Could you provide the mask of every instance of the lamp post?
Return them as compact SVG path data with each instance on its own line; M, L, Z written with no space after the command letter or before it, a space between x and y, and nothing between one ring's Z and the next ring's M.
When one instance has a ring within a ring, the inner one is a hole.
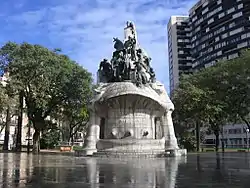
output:
M249 132L249 128L244 129L246 130L246 134L247 144L247 149L249 153L249 134L248 136Z

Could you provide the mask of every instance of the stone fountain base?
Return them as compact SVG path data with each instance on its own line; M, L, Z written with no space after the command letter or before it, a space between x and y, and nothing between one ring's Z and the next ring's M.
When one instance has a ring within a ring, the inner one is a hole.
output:
M98 148L95 150L91 149L87 149L80 152L78 150L78 155L83 156L104 157L112 157L116 158L131 157L148 158L169 157L185 156L187 153L186 149L166 149L165 144L165 139L163 138L161 139L139 139L141 140L135 139L103 139L98 141L96 147Z

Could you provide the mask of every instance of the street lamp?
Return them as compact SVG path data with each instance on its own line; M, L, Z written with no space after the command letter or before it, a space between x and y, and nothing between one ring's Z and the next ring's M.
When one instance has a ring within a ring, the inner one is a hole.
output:
M246 132L247 145L247 149L249 153L249 137L248 139L249 135L248 137L249 132L249 128L245 128Z

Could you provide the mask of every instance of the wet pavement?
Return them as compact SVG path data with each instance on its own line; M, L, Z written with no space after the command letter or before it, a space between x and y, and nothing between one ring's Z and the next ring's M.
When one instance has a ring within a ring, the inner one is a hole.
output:
M45 154L41 155L4 153L0 153L0 187L5 188L24 187L41 188L66 188L71 187L73 188L84 187L99 188L104 187L111 188L115 187L120 188L134 187L139 188L154 188L158 187L169 188L197 188L195 187L204 188L210 187L217 188L250 188L250 153L229 153L217 155L215 153L195 155L190 155L186 158L149 159L109 159L87 158L81 158L66 156Z

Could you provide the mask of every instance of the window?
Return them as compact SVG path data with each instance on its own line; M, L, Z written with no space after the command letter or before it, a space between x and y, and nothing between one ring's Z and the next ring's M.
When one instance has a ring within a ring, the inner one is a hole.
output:
M237 48L242 48L247 46L249 44L246 42L240 44L239 45L238 43Z
M214 18L210 18L212 19L208 20L208 24L212 23L213 21L214 23Z
M208 52L212 52L213 51L213 47L210 47L208 50Z
M231 35L229 36L234 35L244 30L242 29L244 28L240 28L236 29L230 32L229 35Z
M233 8L230 9L226 12L229 14L235 11L235 10L234 6Z
M241 39L243 39L247 38L247 34L243 34L242 36L241 34Z
M222 51L218 51L220 52L217 52L217 56L222 55Z
M207 5L208 5L208 1L207 1L201 6L204 7Z
M196 32L198 32L200 30L200 26L196 28L195 31Z
M221 38L223 39L227 37L228 35L228 33L226 33L222 35Z
M235 14L231 17L235 18L239 17L243 15L242 12L239 12Z
M202 14L206 14L204 13L208 12L208 7L202 11Z
M238 53L234 53L236 54L232 54L228 56L229 61L231 59L237 58L238 57ZM236 132L235 134L237 134ZM236 130L237 130L237 129L236 128Z
M235 22L233 22L229 24L229 28L231 28L235 26Z
M197 21L197 16L195 16L192 20L193 23L196 19Z
M243 8L243 4L242 3L238 5L238 9L239 9Z

